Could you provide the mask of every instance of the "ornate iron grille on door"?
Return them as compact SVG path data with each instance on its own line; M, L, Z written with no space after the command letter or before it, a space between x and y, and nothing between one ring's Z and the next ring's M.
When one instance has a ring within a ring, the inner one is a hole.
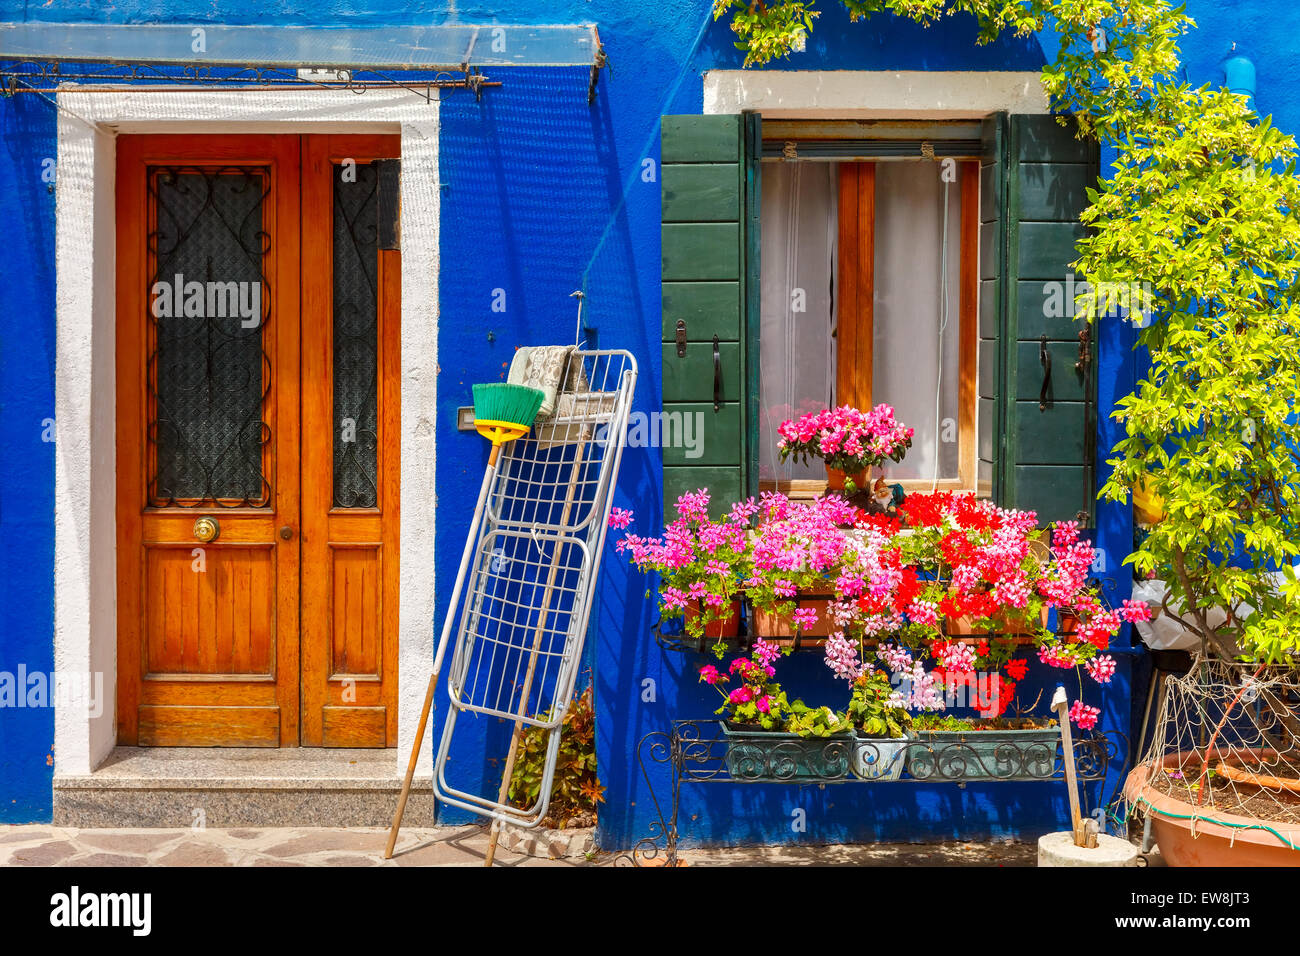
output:
M342 163L334 168L333 195L333 386L334 437L333 456L333 504L339 508L375 508L378 502L377 452L378 448L378 236L377 167L373 164Z
M153 507L267 506L272 498L263 455L272 435L264 414L271 381L271 363L263 339L272 306L264 262L272 244L263 216L270 190L269 170L258 166L150 166L148 180L151 227L147 240L154 274L149 291L152 342L147 377L150 395L148 436L152 450L147 500Z

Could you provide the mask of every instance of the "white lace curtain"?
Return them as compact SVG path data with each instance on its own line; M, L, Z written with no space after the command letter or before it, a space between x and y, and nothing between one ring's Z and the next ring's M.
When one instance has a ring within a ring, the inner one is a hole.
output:
M872 403L892 404L899 419L915 428L914 444L903 462L885 467L889 479L944 479L958 477L959 358L960 184L942 181L943 164L927 162L879 162L875 171L875 204ZM780 462L776 452L777 428L785 419L835 404L836 357L834 331L838 164L826 162L765 163L762 171L760 368L761 372L760 479L823 478L823 467Z

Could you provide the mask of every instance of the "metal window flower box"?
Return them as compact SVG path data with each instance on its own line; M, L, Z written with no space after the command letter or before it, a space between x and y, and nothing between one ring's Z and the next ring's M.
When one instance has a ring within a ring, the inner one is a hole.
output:
M722 721L721 726L727 742L725 764L729 777L739 781L755 781L838 780L848 776L855 752L855 737L849 733L822 738L801 736L793 733L769 731Z
M916 731L917 743L907 749L907 771L913 778L964 779L1045 779L1054 776L1061 739L1060 727L1054 726L1026 729L983 729L948 731Z

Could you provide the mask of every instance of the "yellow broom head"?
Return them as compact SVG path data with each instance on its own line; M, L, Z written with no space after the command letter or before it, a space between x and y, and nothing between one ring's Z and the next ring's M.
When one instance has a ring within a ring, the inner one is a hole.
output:
M476 430L495 445L516 439L525 435L533 423L545 397L543 392L534 388L506 383L473 384L473 393Z

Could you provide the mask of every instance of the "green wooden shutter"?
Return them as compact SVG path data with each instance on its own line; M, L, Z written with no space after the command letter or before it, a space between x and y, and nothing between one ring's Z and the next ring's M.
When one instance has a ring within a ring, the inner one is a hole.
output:
M1095 141L1078 139L1072 126L1061 126L1053 116L1012 114L986 123L990 156L986 168L997 192L985 206L993 259L982 267L984 300L996 285L995 301L990 304L989 323L981 315L981 374L991 362L992 344L985 334L997 330L995 389L981 385L981 425L987 406L995 406L991 426L1000 446L991 470L995 497L1003 505L1038 512L1040 524L1075 518L1090 526L1094 507L1095 354L1087 324L1074 322L1072 264L1077 257L1075 245L1085 230L1078 218L1087 204L1086 189L1098 180L1098 151ZM1043 402L1044 349L1050 359L1050 388ZM981 468L987 447L980 441Z
M756 490L757 469L750 464L756 455L758 381L756 336L758 295L757 268L757 182L758 134L756 114L663 116L661 130L662 353L663 403L659 429L664 469L664 501L667 514L680 494L706 486L711 491L715 513ZM684 355L679 355L678 324L684 327Z

